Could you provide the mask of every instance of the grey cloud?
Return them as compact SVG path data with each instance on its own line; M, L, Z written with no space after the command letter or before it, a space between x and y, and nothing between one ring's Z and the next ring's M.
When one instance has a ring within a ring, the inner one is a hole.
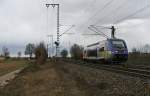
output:
M47 3L53 3L53 1L47 0L0 0L0 22L1 20L0 27L0 44L4 45L6 44L22 46L29 42L34 42L47 41L47 39L46 35L51 34L56 35L56 9L49 8L49 12L48 10L49 16L49 32L47 32L46 25L47 27L46 15L47 13L45 5ZM68 32L73 32L77 33L76 35L72 36L68 36L66 35L60 39L64 41L62 42L67 42L69 41L73 43L77 43L85 45L99 41L105 38L97 37L98 36L92 37L84 37L80 35L83 33L94 33L87 29L89 25L97 23L97 25L113 24L114 22L123 18L131 14L147 5L150 1L148 0L143 1L139 0L113 0L113 2L105 8L101 10L104 6L106 4L112 0L59 0L55 1L54 2L62 4L60 6L60 24L65 25L70 24L68 25L75 24L77 26ZM149 23L144 21L149 21L150 12L150 8L147 8L147 9L131 17L127 18L130 21L123 21L116 25L119 26L130 26L143 23L141 24L143 25L137 25L137 27L126 28L122 29L120 28L118 31L117 36L126 40L127 40L130 49L135 45L139 44L140 41L142 44L149 43ZM60 31L62 32L67 29L66 27L62 27ZM103 30L106 34L110 33L110 30ZM97 12L98 13L94 16L93 16L95 13ZM140 22L136 21L140 20L143 22ZM133 19L136 18L137 20ZM145 37L144 39L142 38Z

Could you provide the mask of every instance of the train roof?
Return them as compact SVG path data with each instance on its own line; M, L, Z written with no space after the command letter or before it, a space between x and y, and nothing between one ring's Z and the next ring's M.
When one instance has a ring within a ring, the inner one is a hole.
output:
M92 46L97 45L101 42L105 42L107 40L102 40L104 41L99 41L99 42L88 45L87 47L91 47Z
M92 46L97 45L102 42L115 40L122 40L124 39L113 38L109 38L111 39L102 40L104 41L99 41L99 42L88 45L87 46L87 47L91 47Z
M124 39L114 38L111 38L109 39L106 40L122 40Z

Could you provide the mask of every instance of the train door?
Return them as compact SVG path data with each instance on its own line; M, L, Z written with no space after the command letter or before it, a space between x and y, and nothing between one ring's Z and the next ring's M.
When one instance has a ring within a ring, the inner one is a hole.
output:
M97 47L97 58L99 58L99 60L102 56L101 57L100 46L102 45L98 44Z
M102 59L104 59L105 58L104 53L104 46L101 46L99 50L101 60Z
M87 56L87 50L84 50L83 53L83 57L81 58L85 59Z
M99 58L100 57L98 45L97 47L97 58Z

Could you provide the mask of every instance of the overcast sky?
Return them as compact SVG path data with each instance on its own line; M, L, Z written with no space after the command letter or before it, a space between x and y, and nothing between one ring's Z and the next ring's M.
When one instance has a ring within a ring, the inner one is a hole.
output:
M146 44L150 44L150 37L149 39L150 34L149 29L150 31L150 0L0 0L0 34L1 32L0 39L0 48L4 46L8 47L13 55L20 51L24 52L25 45L28 43L37 43L41 41L48 41L47 35L50 34L56 35L56 15L57 11L56 8L49 7L48 10L45 5L47 3L60 3L60 25L76 25L68 32L75 33L74 35L63 35L61 38L61 44L62 48L69 47L71 44L76 43L80 44L84 46L88 44L100 41L105 38L98 36L82 36L82 34L90 34L95 33L88 29L88 26L91 25L108 26L113 25L117 26L116 37L124 39L127 43L129 50L133 47L142 45ZM60 33L62 33L71 26L60 26ZM99 29L109 36L110 30L101 28Z

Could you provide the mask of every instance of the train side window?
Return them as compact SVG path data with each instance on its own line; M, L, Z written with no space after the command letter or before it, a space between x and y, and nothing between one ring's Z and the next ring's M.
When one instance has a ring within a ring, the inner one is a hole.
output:
M106 41L104 50L107 50L108 42L107 43Z
M103 47L99 49L101 50L99 51L104 51L104 47Z
M85 49L84 54L86 54L86 50Z

